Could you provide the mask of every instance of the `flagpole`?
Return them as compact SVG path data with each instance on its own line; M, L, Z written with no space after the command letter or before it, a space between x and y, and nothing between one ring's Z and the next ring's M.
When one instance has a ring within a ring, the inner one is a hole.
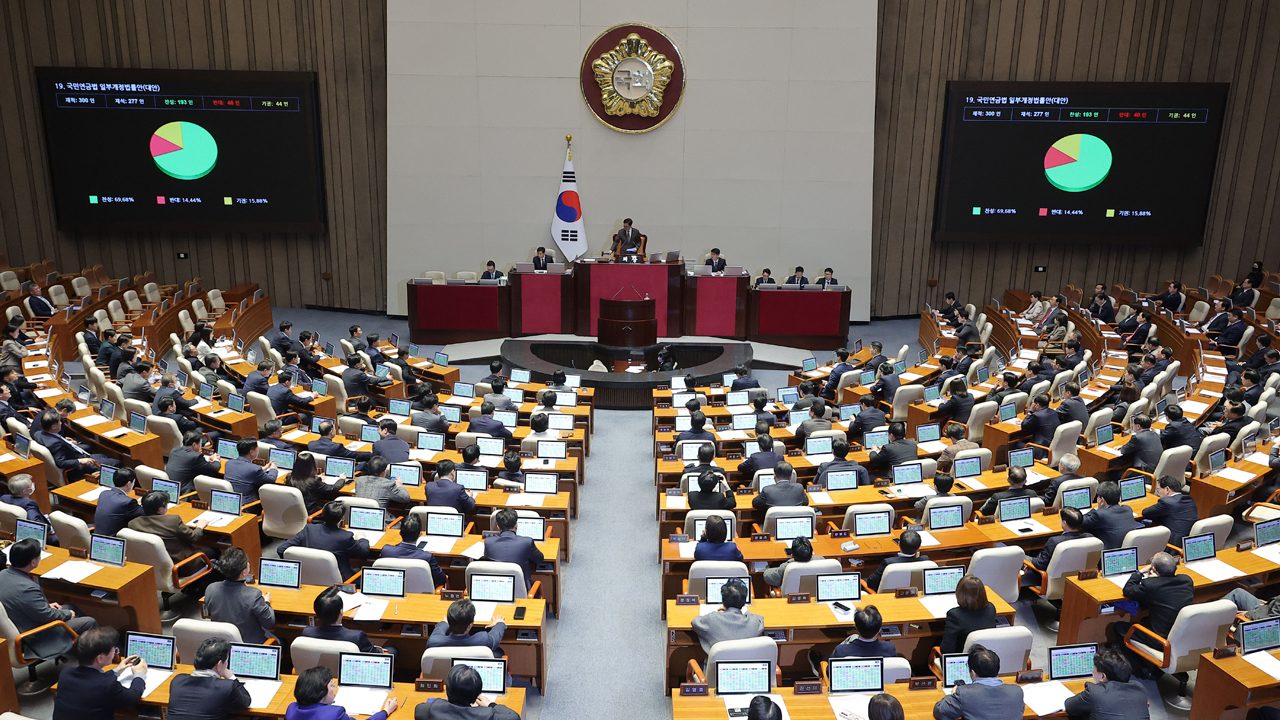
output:
M572 136L570 133L565 136L567 145L568 159L571 160L572 156L571 146Z

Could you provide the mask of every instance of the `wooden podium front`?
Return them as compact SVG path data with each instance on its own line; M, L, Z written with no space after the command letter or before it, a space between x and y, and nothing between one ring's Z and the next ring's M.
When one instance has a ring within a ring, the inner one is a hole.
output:
M605 345L619 347L647 347L657 343L656 303L653 299L639 300L614 300L601 298L599 302L598 341Z

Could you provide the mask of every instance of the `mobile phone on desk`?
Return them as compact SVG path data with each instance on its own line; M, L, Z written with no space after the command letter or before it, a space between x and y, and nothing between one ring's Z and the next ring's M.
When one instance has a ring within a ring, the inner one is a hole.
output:
M525 606L518 606L515 611L513 617L516 620L522 620L526 617L527 607Z

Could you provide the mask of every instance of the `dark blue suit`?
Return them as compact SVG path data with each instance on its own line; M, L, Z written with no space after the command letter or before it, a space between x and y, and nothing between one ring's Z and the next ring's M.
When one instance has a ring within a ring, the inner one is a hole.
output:
M26 511L27 520L34 522L39 522L50 526L50 531L48 535L48 540L50 544L57 544L56 534L53 533L51 523L43 513L34 499L23 497L15 497L10 494L0 495L0 502L19 507Z
M1203 437L1191 422L1184 419L1179 421L1169 423L1160 432L1163 447L1167 449L1184 446L1192 447L1193 453L1198 452Z
M243 388L244 393L253 392L257 392L267 396L270 385L267 376L255 370L247 375Z
M369 452L359 452L351 450L330 438L322 437L308 443L307 448L310 451L323 454L330 457L347 458L360 462L367 461L373 454Z
M224 473L224 478L231 483L234 491L241 494L243 503L248 504L258 500L258 488L264 485L274 483L278 475L278 470L266 470L246 458L241 457L227 461Z
M743 561L745 557L734 542L724 542L720 543L704 541L699 541L695 549L694 560L733 561Z
M475 501L462 486L450 479L438 479L425 484L424 491L427 505L453 507L463 513L470 513L475 511Z
M1046 447L1050 446L1055 432L1061 422L1058 415L1053 409L1044 408L1038 411L1026 415L1022 425L1023 430L1029 431L1032 435L1029 442ZM1037 448L1033 453L1036 458L1043 459L1047 457L1047 453Z
M1170 530L1170 544L1181 546L1182 540L1189 534L1194 523L1199 519L1196 503L1190 495L1181 493L1161 498L1154 504L1143 509L1141 516L1157 525L1163 525Z
M878 638L867 642L856 635L838 644L831 656L832 659L848 657L882 657L889 658L898 656L898 651L892 642Z
M777 464L786 459L781 455L772 451L754 453L740 463L737 469L743 476L744 482L749 483L757 470L773 470Z
M309 626L302 629L302 636L307 637L336 641L352 642L358 646L360 652L367 653L382 654L382 649L372 643L365 632L361 630L346 628L341 625L329 625L327 626Z
M482 415L469 422L468 431L474 433L484 433L495 437L499 437L509 441L513 438L512 431L490 415Z
M533 583L532 577L536 564L543 561L544 557L532 538L520 536L513 531L502 531L499 535L487 537L484 541L485 548L484 557L490 561L515 563L520 565L524 572L527 590Z
M281 383L277 383L269 388L266 394L270 401L273 409L277 416L293 412L291 408L305 409L308 403L292 392L292 386L287 386Z
M144 512L136 500L119 488L108 488L99 495L94 517L95 528L94 532L98 534L114 536L119 530L127 526L131 519L142 516Z
M488 647L496 653L503 637L506 626L503 622L496 623L494 627L467 635L449 635L447 622L440 622L435 625L428 639L427 647L431 648L446 647Z
M58 470L69 471L68 479L74 482L83 478L85 474L95 469L91 467L87 468L79 463L81 458L89 457L98 462L104 462L107 458L98 458L81 451L60 435L46 432L33 432L33 439L50 451Z
M18 414L13 406L6 402L0 402L0 431L8 433L7 418L14 418L25 426L30 427L31 421L24 416Z
M177 411L191 410L195 405L195 401L185 399L175 386L157 388L152 405L152 414L160 414L159 401L164 397L173 397Z
M396 544L384 546L379 555L383 558L392 558L425 561L430 565L433 582L437 587L445 586L447 582L447 577L432 554L426 550L420 549L416 545L404 542Z
M357 540L350 531L336 527L315 523L306 525L297 535L278 546L277 555L282 558L288 548L296 546L328 551L334 554L340 573L344 579L352 575L349 559L366 559L370 553L368 542L362 539Z
M52 716L54 720L112 720L115 708L123 708L135 705L142 697L145 687L145 679L135 676L128 687L121 685L115 673L110 671L104 672L88 664L65 669L59 678L59 685Z
M1130 508L1124 504L1119 504L1091 510L1085 514L1082 529L1103 541L1105 550L1115 549L1121 546L1126 534L1137 527Z
M836 400L835 391L842 376L848 372L854 371L854 367L850 364L846 362L839 362L831 371L827 381L820 395L829 400ZM733 389L737 389L737 382L735 381Z
M761 387L758 381L750 377L737 377L732 383L730 389L732 391L737 391L757 388Z
M901 385L901 379L895 374L884 375L874 384L869 388L871 392L876 393L885 401L891 403L898 389Z
M175 674L170 682L170 699L168 705L168 717L172 720L223 720L231 714L247 709L251 703L251 696L242 682L236 680L181 674Z
M1228 326L1216 339L1216 346L1233 346L1228 352L1234 355L1238 353L1238 346L1244 334L1245 326L1244 322L1235 322Z
M1035 568L1042 571L1046 570L1058 545L1069 540L1084 539L1093 537L1090 533L1082 531L1065 531L1061 534L1047 538L1044 546L1040 553L1035 557L1031 561Z
M101 341L96 334L86 329L83 332L83 339L91 355L96 357L101 347Z
M382 456L392 463L401 463L409 461L410 446L406 441L395 435L388 435L373 444L372 449L373 454Z

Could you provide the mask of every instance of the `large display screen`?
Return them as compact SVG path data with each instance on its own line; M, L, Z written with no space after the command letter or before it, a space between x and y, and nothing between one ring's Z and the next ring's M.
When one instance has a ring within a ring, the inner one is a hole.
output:
M36 67L58 225L62 229L189 230L232 229L293 232L323 232L325 219L316 112L316 79L314 73L170 70Z
M1142 83L949 82L934 235L938 241L1053 241L1200 244L1203 239L1228 89L1228 84Z

